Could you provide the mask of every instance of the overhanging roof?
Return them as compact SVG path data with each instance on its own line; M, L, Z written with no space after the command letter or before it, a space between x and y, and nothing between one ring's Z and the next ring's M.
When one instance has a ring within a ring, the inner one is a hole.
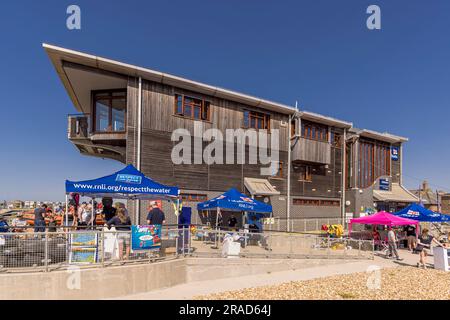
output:
M353 128L352 131L356 133L358 135L362 137L365 137L377 140L384 141L390 143L407 142L408 138L403 137L395 135L385 132L383 133L371 130L365 129L361 129Z
M392 183L391 191L375 190L373 192L374 198L379 201L385 201L390 202L388 201L403 202L418 202L419 199L410 192L405 188L399 184L397 183Z
M303 119L308 120L324 124L341 128L345 128L349 129L354 125L350 122L348 122L340 120L330 117L307 111L301 111L297 114Z
M267 179L263 179L255 178L244 177L244 184L245 186L249 191L252 195L278 195L281 193L275 189Z
M82 109L76 97L74 89L64 69L64 63L67 62L81 65L121 75L136 77L141 77L144 79L193 91L216 97L230 100L251 106L265 109L285 114L293 114L297 111L289 106L267 100L206 84L149 69L136 66L105 58L44 43L43 46L55 67L58 74L77 108Z

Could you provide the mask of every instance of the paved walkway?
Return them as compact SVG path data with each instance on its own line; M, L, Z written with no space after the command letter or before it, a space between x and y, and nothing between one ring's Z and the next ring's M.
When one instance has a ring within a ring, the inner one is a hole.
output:
M196 296L246 288L270 285L275 285L292 281L300 281L336 275L347 274L367 271L369 266L377 266L381 268L392 268L404 266L415 266L419 258L417 254L413 254L401 249L400 254L404 261L391 260L377 255L374 260L366 260L308 268L291 271L285 271L222 279L192 282L168 288L128 296L118 297L118 299L157 300L173 299L178 300L191 299ZM433 257L428 257L429 262L433 263Z

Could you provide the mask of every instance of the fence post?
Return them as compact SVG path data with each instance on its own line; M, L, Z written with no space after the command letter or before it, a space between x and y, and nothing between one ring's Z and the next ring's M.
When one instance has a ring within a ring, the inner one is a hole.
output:
M179 233L180 232L177 232L177 234L175 238L176 255L176 257L177 259L179 254L178 249Z
M327 237L327 259L331 258L330 257L330 242L331 238L329 237Z
M307 223L305 218L303 221L304 221L304 227L303 232L304 232L308 231L306 230L307 226L306 228Z
M316 227L315 231L318 231L319 229L319 225L318 227L319 223L318 219L316 219Z
M48 264L49 255L48 244L48 230L49 229L45 228L45 260L45 272L47 272L49 271Z
M102 246L101 261L102 267L106 266L105 265L104 263L105 257L105 241L104 228L102 228L101 237Z

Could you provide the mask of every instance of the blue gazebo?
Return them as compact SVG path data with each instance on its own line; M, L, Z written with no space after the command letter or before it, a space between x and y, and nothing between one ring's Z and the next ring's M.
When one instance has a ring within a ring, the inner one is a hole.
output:
M414 203L399 211L393 214L394 215L422 222L449 222L450 218L447 216L440 213L435 212L428 209L419 204Z
M149 200L153 199L175 201L179 202L179 190L177 187L167 186L156 182L146 176L130 164L123 169L110 175L91 180L77 181L72 181L66 180L65 184L66 196L66 224L67 222L67 211L68 195L71 193L77 193L81 196L92 197L90 198L113 196L118 199L137 200Z
M223 209L228 211L232 211L258 213L264 214L265 213L272 213L272 206L253 199L233 188L226 192L214 198L204 202L197 204L197 210L202 211L206 210L211 211L215 210L217 212L216 217L216 230L218 226L218 218L220 214L220 210Z

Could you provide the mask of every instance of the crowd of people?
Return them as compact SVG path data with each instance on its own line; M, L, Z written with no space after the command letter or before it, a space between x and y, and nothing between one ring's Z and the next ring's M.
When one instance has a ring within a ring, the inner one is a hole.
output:
M388 258L394 258L398 260L403 260L399 254L398 249L400 241L404 241L406 249L412 253L419 254L419 261L416 266L418 267L426 269L427 257L430 253L432 244L450 249L450 236L448 232L443 236L438 239L430 233L429 229L425 228L422 229L419 235L416 234L416 226L409 225L402 229L390 227L388 228L385 241L382 238L378 229L374 228L372 233L375 245L375 249L381 249L383 242L387 243Z

